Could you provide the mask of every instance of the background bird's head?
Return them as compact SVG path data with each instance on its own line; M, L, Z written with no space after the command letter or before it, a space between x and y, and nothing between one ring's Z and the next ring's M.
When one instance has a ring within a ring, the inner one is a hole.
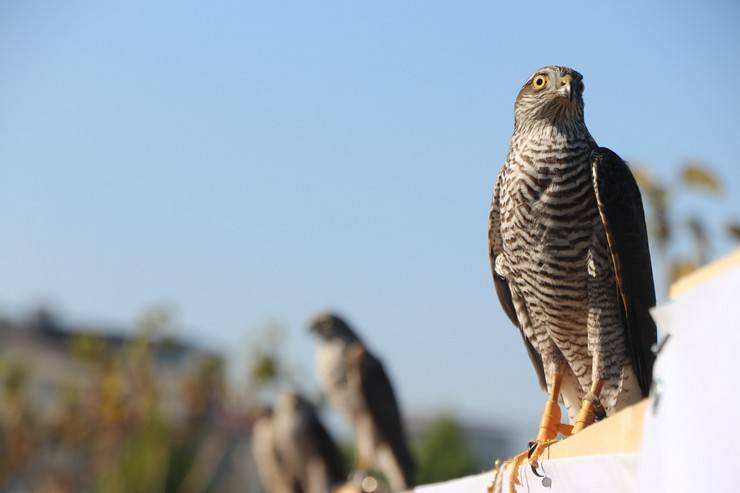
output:
M546 66L534 72L523 86L516 99L515 106L515 121L518 128L544 121L549 123L565 125L583 123L583 96L584 85L582 81L583 77L580 73L570 68L561 66Z
M326 312L315 317L309 324L309 330L324 340L328 340L341 339L350 342L358 341L359 338L344 320L336 314L330 312Z

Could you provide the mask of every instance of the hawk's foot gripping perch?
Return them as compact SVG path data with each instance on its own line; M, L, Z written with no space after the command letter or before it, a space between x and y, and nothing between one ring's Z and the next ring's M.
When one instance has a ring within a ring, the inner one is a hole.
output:
M556 374L553 380L549 398L545 404L536 440L530 442L529 450L514 457L510 462L508 489L509 493L515 492L519 474L519 469L526 460L535 474L541 476L537 471L539 459L550 444L557 442L557 434L568 436L572 433L572 426L561 423L561 410L558 402L563 374Z
M603 381L597 380L592 383L591 389L584 397L573 427L572 433L577 433L581 431L586 427L594 423L596 419L603 419L605 416L605 412L599 400L599 396L603 386Z

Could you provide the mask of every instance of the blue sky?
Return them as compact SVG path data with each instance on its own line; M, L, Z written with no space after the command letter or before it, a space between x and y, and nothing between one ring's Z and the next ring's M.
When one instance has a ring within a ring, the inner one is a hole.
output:
M0 231L0 309L19 314L40 301L54 305L70 319L129 324L145 307L162 302L176 305L185 335L238 356L258 328L275 319L287 329L295 367L311 373L313 345L303 324L315 311L332 306L346 315L385 359L407 410L420 413L447 406L479 420L522 419L535 423L543 401L524 349L493 295L487 258L486 225L492 184L507 151L516 91L532 71L545 64L571 65L585 75L586 120L596 140L628 159L648 162L664 177L685 159L700 157L721 175L731 193L709 212L740 210L740 174L736 150L740 129L740 6L735 2L454 2L128 2L74 1L58 4L28 0L0 2Z

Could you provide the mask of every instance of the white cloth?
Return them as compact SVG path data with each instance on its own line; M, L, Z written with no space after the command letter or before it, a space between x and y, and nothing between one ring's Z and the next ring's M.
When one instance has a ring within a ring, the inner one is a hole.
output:
M740 266L727 271L685 293L672 302L660 306L652 311L658 327L671 335L658 357L654 371L655 392L646 414L638 484L640 493L669 492L723 492L740 491L734 474L740 466Z
M489 484L492 482L493 474L489 472L483 474L475 475L438 483L422 486L417 486L413 491L419 493L464 493L468 492L485 493Z
M637 454L620 454L604 456L589 456L549 460L543 460L540 471L549 479L549 487L543 484L543 478L535 476L526 463L519 469L521 485L517 487L517 492L540 493L626 493L635 491L635 481L637 469ZM485 493L493 478L493 473L487 473L446 482L415 488L416 493ZM508 474L503 475L503 492L507 491Z

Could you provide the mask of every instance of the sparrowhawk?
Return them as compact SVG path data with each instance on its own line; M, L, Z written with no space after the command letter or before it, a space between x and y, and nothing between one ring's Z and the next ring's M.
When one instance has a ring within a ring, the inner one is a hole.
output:
M514 129L508 156L496 180L489 220L489 251L496 293L507 315L518 328L542 386L550 395L529 461L534 467L546 444L561 434L577 432L596 418L608 415L648 395L654 359L651 349L656 340L656 328L647 310L655 305L654 285L641 194L627 164L611 150L597 146L584 121L583 84L581 73L563 66L546 66L530 76L516 97ZM573 429L560 423L559 397L564 401Z
M397 400L390 381L381 362L367 348L358 336L343 319L332 313L325 313L316 317L310 324L310 330L318 336L320 342L316 354L316 363L319 380L331 403L339 409L349 420L354 430L357 447L360 470L376 467L382 471L394 491L406 490L414 486L414 463L407 445L405 432Z

